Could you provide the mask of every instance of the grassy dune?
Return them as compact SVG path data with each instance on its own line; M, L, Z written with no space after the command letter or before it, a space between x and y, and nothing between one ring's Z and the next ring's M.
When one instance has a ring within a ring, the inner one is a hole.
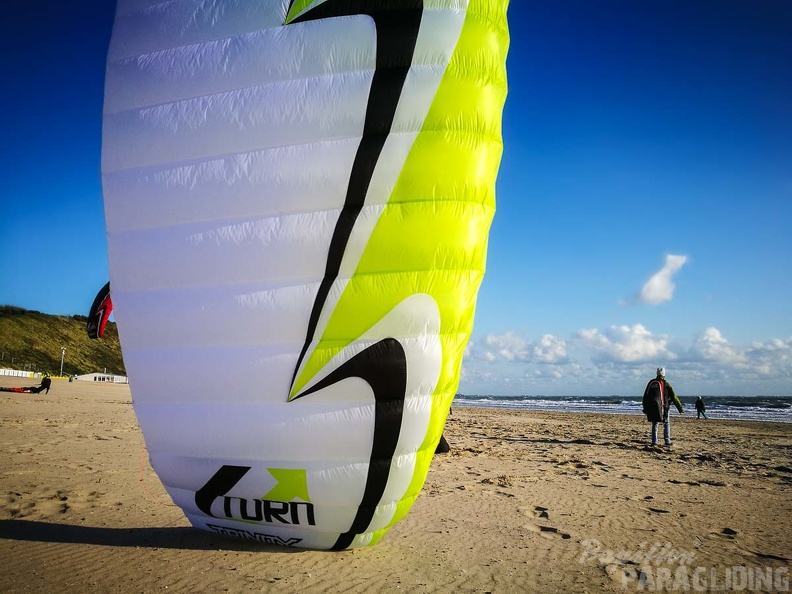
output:
M0 367L29 370L56 374L60 373L62 347L66 348L63 367L63 375L80 374L106 370L109 374L126 375L117 330L115 323L109 322L104 337L98 340L90 340L86 333L86 316L68 316L51 315L12 306L0 306Z

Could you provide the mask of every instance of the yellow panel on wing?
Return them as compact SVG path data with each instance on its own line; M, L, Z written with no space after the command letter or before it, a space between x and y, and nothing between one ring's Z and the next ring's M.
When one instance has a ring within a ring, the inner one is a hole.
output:
M408 156L389 201L374 230L357 267L331 315L320 340L303 367L291 394L297 394L331 359L411 294L424 293L434 298L441 314L441 337L444 356L442 372L434 394L432 419L424 447L438 438L457 385L462 354L472 328L476 294L485 268L487 235L494 211L496 177L502 151L501 115L506 93L505 57L509 42L505 16L506 1L471 1L459 41L422 128ZM423 478L429 458L416 467L416 475Z

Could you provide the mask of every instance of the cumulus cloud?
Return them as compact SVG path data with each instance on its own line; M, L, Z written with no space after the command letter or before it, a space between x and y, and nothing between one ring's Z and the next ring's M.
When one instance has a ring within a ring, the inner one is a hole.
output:
M773 339L765 343L753 343L745 350L744 354L747 364L761 377L771 377L792 378L792 337L785 340Z
M619 362L623 363L664 361L676 359L676 355L669 350L667 337L663 335L655 335L640 324L629 326L611 326L605 330L601 331L597 329L583 329L576 333L575 338L585 346L592 350L592 360L598 362Z
M552 364L564 363L568 361L566 342L550 334L545 334L532 346L532 359L537 362Z
M490 361L501 360L507 361L522 360L527 360L529 357L528 342L512 331L499 335L490 334L485 337L484 344L484 348L483 357Z
M582 329L566 340L549 333L531 341L516 331L487 335L469 343L465 355L460 389L469 393L497 394L601 394L640 393L648 376L653 375L655 366L664 365L669 371L676 389L683 394L788 394L792 381L792 337L740 345L729 342L718 328L710 327L686 339L654 333L641 324Z
M741 353L722 336L719 330L713 327L709 327L704 330L694 341L690 351L693 358L720 364L734 365L745 362L745 356Z
M482 342L475 344L469 343L466 355L468 359L475 359L488 362L516 362L531 363L529 362L552 364L564 363L568 361L566 341L550 334L545 334L538 340L534 342L528 341L515 332L510 331L499 335L491 334L486 336Z
M711 372L718 370L725 373L727 377L734 379L769 378L792 378L792 339L772 339L766 342L755 342L747 346L732 345L717 328L706 328L694 341L690 349L690 360L703 362Z
M675 287L673 280L674 275L683 267L687 260L687 256L669 254L666 257L664 266L651 277L642 288L638 296L639 301L651 305L658 305L672 299L674 293Z

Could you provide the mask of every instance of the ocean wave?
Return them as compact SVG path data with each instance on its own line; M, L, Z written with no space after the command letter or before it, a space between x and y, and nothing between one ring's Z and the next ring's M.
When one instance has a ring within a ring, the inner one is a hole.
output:
M641 396L528 396L468 395L458 394L454 401L454 406L462 406L525 410L535 410L564 412L622 414L641 415ZM704 396L708 417L735 420L755 420L792 423L792 397ZM689 415L695 412L694 404L696 397L686 396L680 398Z

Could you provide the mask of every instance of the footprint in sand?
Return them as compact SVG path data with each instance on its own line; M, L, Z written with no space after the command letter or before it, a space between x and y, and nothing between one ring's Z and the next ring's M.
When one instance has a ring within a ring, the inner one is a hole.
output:
M70 512L72 495L69 491L61 490L43 491L21 493L17 492L8 492L3 509L13 518L22 518L34 516L39 517L48 517Z
M70 494L66 491L58 490L53 493L41 499L41 504L40 508L43 513L47 515L53 515L57 513L64 514L68 512L70 508L69 499Z
M540 506L536 506L532 508L520 508L520 510L524 515L542 519L549 519L548 508Z
M544 507L538 506L537 505L534 509L535 515L540 518L547 519L549 519L548 509Z
M556 528L551 526L545 526L533 524L528 524L524 526L529 531L537 533L546 538L559 538L563 540L571 539L571 535L560 531Z
M34 502L25 502L18 505L14 505L10 506L7 510L9 514L12 518L23 518L28 516L35 512L36 506Z
M560 531L554 527L531 523L526 525L525 528L530 531L537 533L546 538L560 538L563 540L571 539L571 535ZM521 511L526 515L541 519L549 519L549 512L548 508L541 506L536 506L532 509L523 508Z
M513 487L517 477L506 475L500 475L495 478L486 478L481 480L481 484L492 485L496 485L503 488Z
M5 500L6 504L10 505L16 502L21 495L21 493L17 492L13 492L9 491L11 492L7 492Z

